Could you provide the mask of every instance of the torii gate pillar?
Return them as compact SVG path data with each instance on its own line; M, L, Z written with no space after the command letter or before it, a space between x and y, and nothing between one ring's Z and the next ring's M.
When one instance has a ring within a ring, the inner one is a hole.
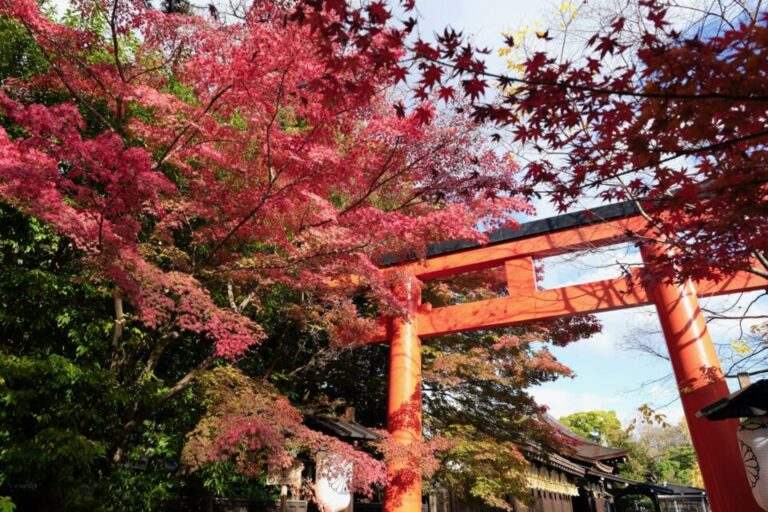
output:
M395 443L405 446L422 441L421 358L421 345L418 335L416 320L416 314L421 300L421 283L410 274L396 286L395 292L401 300L406 310L406 317L393 319L391 327L388 408L388 430L392 435ZM384 512L421 512L422 486L420 468L409 466L408 461L403 460L388 464L387 470L389 482L385 491Z
M748 484L736 435L738 420L712 421L696 417L696 412L730 394L704 317L700 308L695 287L690 281L683 284L655 283L647 285L649 295L655 305L665 338L691 436L711 506L713 512L762 512L761 508L755 502ZM653 260L653 256L664 249L662 245L641 247L641 252L646 263Z

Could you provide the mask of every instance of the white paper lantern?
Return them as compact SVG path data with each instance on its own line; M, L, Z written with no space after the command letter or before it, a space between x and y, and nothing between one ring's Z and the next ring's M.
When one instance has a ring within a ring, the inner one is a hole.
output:
M352 499L350 488L352 477L352 463L339 456L325 453L319 453L316 457L317 470L315 484L315 493L318 501L327 512L340 512L348 508Z
M756 501L764 511L768 511L768 417L762 416L745 419L739 428L737 434L749 484Z

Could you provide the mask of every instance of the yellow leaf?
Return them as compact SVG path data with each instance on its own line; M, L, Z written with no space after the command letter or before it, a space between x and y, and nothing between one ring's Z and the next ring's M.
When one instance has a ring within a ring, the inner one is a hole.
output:
M746 340L742 339L738 339L731 342L731 348L740 356L744 356L750 354L753 350L749 345Z

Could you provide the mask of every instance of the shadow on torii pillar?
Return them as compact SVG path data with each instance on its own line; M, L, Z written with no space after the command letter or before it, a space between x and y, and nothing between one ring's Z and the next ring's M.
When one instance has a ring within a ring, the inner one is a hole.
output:
M403 318L383 320L367 341L371 343L390 342L388 428L396 443L405 447L422 439L421 408L421 338L466 331L503 327L564 317L654 304L661 323L693 443L713 512L757 512L761 510L752 496L736 438L737 419L710 422L696 416L696 412L728 395L728 388L697 298L768 288L768 281L750 273L740 272L725 280L675 284L663 282L642 282L637 275L551 289L538 289L536 282L533 259L633 241L634 234L649 234L649 225L632 203L621 203L527 223L515 231L502 229L489 234L489 243L485 245L463 241L453 241L430 245L426 260L386 258L384 270L402 276L395 290L407 313ZM493 267L505 265L509 294L503 297L437 308L420 304L421 282ZM421 479L418 468L399 461L388 468L390 483L385 495L385 512L421 512ZM654 255L668 248L657 244L641 246L644 262L654 261Z

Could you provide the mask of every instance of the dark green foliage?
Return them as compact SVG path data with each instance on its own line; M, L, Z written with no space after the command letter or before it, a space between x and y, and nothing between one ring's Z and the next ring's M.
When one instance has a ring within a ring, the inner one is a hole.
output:
M119 411L125 401L114 387L103 356L109 328L105 307L105 293L91 286L74 283L72 277L81 271L69 243L52 234L38 222L23 217L10 208L3 208L0 212L0 400L0 483L13 487L34 489L41 498L74 510L93 505L79 486L92 484L92 480L84 476L95 472L106 456L119 419Z
M48 65L44 55L39 50L32 39L22 25L11 19L0 17L0 80L8 77L12 77L25 79L32 75L45 71Z
M188 432L192 430L201 416L201 400L193 386L158 408L155 400L207 353L211 344L204 339L186 336L169 346L154 371L139 379L155 334L128 321L120 342L117 365L112 361L114 318L112 291L99 285L99 280L87 274L80 255L69 241L53 233L40 222L24 216L11 207L0 205L0 496L10 495L21 510L151 510L159 501L176 496L233 496L270 500L275 489L238 475L232 464L220 463L194 475L185 475L179 459ZM327 350L327 337L314 327L293 319L289 312L301 298L293 291L277 288L261 299L259 308L270 337L240 363L255 378L268 378L306 409L321 412L338 411L343 403L357 407L359 419L367 425L384 426L386 405L387 346L362 347L338 353ZM124 425L133 418L139 424L126 434ZM113 461L119 451L120 462Z
M582 437L605 446L618 447L624 447L629 440L629 435L623 428L620 421L617 416L615 411L590 411L575 413L559 419L561 423Z
M694 474L697 470L697 461L695 451L691 445L679 446L669 448L662 456L652 461L650 465L650 469L658 482L669 482L680 483L690 485L694 484L693 479Z
M79 256L68 241L57 236L38 222L20 215L12 208L0 207L0 405L0 495L11 494L22 510L146 510L149 502L168 493L177 482L178 458L186 431L193 427L199 415L191 391L146 420L124 440L123 426L135 406L141 410L163 386L162 373L146 382L135 383L136 367L119 370L111 367L113 321L110 309L112 295L85 277ZM130 327L124 335L125 347L143 347L146 333ZM112 460L120 444L125 445L125 458L117 465ZM181 364L172 357L166 365L170 368Z

